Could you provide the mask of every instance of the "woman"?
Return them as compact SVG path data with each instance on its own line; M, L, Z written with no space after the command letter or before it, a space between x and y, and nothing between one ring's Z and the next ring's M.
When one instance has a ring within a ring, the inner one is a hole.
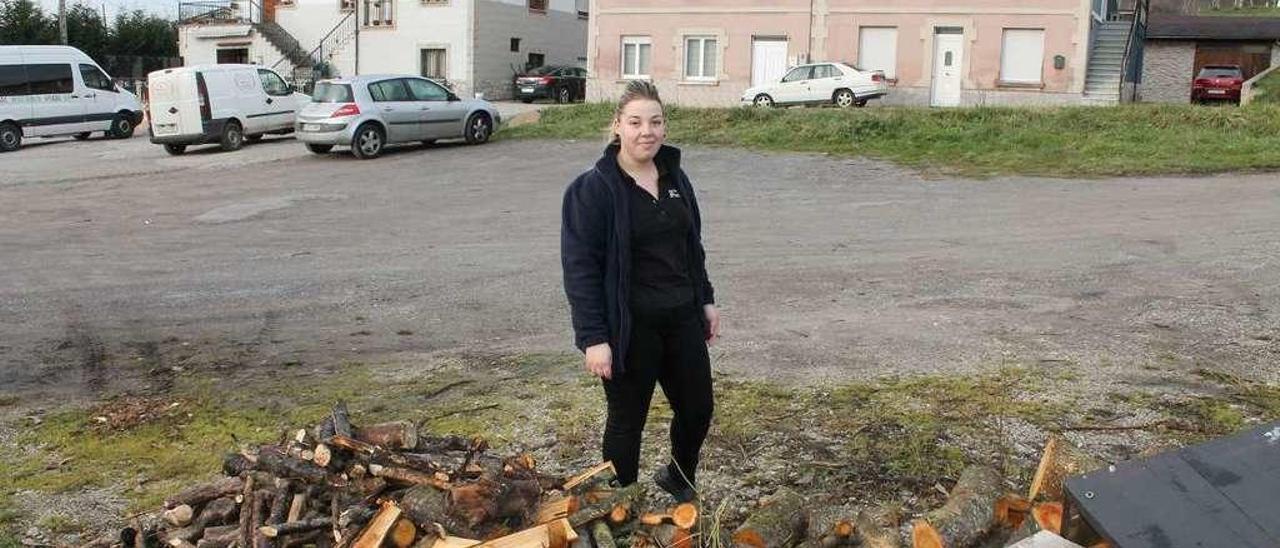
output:
M705 256L700 237L700 215L690 182L680 167L680 150L664 145L666 128L663 107L656 87L647 81L632 81L619 100L612 123L612 141L593 169L578 177L565 192L562 216L562 262L566 292L570 303L576 344L584 353L585 369L602 380L609 409L603 440L603 458L613 462L620 485L634 484L638 475L641 438L655 384L660 384L674 412L671 429L672 460L653 475L656 483L682 503L693 499L698 457L712 418L713 404L708 346L719 336L719 317L705 267Z

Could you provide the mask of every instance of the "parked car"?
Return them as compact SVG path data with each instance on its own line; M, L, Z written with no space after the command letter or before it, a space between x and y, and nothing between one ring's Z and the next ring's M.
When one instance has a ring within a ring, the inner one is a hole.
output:
M834 104L841 107L863 107L870 100L885 96L888 92L888 86L882 71L866 71L840 62L828 62L803 65L792 68L779 81L750 88L744 92L741 99L744 104L762 107L807 104Z
M163 69L149 74L147 91L152 143L163 145L167 152L174 155L183 154L189 145L216 143L226 152L240 149L246 139L252 143L267 134L285 134L293 131L297 110L309 100L308 96L297 92L277 73L269 69L247 64L220 64Z
M531 103L535 100L541 98L552 99L559 103L567 103L585 99L586 69L577 67L559 66L543 66L515 77L514 83L517 97L524 103Z
M501 116L493 105L481 99L462 99L431 80L415 76L393 75L362 75L317 82L310 103L303 108L298 116L296 138L304 143L311 152L318 154L328 153L334 146L349 146L356 158L369 159L379 156L387 144L419 141L431 143L439 139L463 138L469 144L486 143L501 121Z
M82 140L99 131L110 137L130 138L143 116L143 109L136 95L115 85L110 77L88 56L76 48L64 46L0 46L0 153L19 149L24 137L45 137L71 135Z
M1241 91L1245 80L1241 68L1235 65L1205 65L1193 81L1192 90L1192 101L1198 103L1213 101L1226 101L1239 102L1241 97Z

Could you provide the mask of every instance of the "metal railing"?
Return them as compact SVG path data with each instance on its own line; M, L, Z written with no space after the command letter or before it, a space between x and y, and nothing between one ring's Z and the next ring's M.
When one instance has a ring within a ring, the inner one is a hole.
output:
M1143 64L1144 48L1150 0L1137 0L1134 8L1133 17L1126 42L1122 64L1119 97L1124 101L1126 88L1132 83L1133 93L1129 98L1130 102L1135 99L1137 86L1141 83L1141 73Z
M262 23L264 10L260 4L252 0L204 0L192 2L179 2L178 7L178 24L212 22L253 23Z
M331 54L341 48L341 42L348 38L346 30L355 31L355 12L347 12L319 41L316 47L305 53L311 64L313 69L323 73L321 77L329 76L327 68L330 64L326 56L326 51ZM288 54L272 65L273 69L288 59ZM323 68L327 70L319 70Z

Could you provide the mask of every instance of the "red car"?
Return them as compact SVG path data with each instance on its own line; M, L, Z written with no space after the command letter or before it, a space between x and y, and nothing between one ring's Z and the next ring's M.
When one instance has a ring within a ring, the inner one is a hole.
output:
M1195 103L1226 100L1238 103L1240 99L1242 86L1245 80L1241 68L1235 65L1208 65L1203 67L1193 82L1191 100Z

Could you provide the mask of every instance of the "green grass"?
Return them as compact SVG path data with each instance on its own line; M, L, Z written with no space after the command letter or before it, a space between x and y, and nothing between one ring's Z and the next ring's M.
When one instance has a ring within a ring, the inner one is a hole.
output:
M1254 84L1254 102L1258 105L1280 105L1280 70L1276 70Z
M1223 172L1280 168L1280 107L1259 105L1248 108L1210 108L1188 105L1128 105L1112 108L1080 107L1036 108L991 107L952 109L901 108L837 109L669 108L669 143L740 147L765 151L790 151L881 158L908 166L969 176L989 176L1014 174L1063 177ZM503 133L512 138L548 138L602 140L613 109L605 103L544 110L538 123L513 128Z
M1280 17L1280 8L1272 7L1250 7L1236 8L1227 6L1219 9L1206 8L1199 11L1199 15L1206 16L1241 17Z

